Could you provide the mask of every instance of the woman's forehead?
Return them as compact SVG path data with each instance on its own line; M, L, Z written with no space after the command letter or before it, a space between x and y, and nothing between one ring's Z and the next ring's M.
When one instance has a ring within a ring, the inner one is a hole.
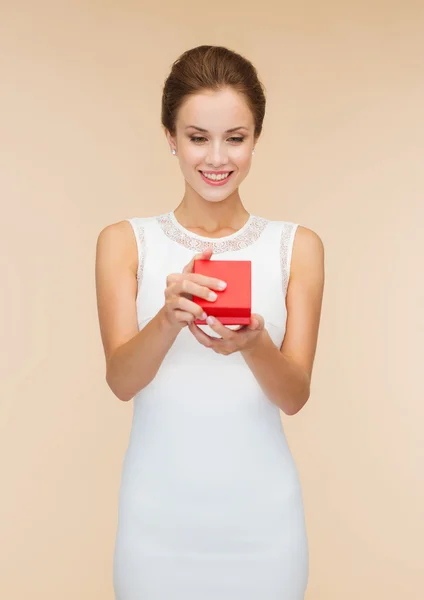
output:
M178 117L179 125L184 129L193 126L209 131L211 128L226 131L233 128L245 127L247 129L252 128L254 121L253 116L244 96L232 90L222 90L214 92L210 91L195 94L188 97L180 108Z

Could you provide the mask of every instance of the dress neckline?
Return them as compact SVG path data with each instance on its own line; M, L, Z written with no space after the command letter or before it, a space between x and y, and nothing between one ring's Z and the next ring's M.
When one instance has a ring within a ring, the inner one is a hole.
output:
M237 250L241 249L256 241L269 221L264 218L251 214L246 222L240 229L233 233L225 236L213 238L197 234L183 227L176 218L174 212L170 211L156 217L157 222L167 237L179 244L191 249L202 251L209 247L211 247L215 253Z
M193 232L181 225L177 219L173 210L169 214L169 215L173 224L185 234L199 240L203 240L210 241L214 242L222 240L229 240L234 238L242 234L249 226L254 216L250 213L248 218L244 225L238 230L231 234L225 235L226 236L214 237L204 236Z

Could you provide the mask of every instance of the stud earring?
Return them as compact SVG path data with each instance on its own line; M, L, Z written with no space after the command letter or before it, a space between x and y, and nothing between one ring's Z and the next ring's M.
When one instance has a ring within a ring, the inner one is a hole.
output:
M253 149L252 154L252 156L255 152L255 149Z
M172 154L175 155L176 154L176 150L174 149L172 149Z

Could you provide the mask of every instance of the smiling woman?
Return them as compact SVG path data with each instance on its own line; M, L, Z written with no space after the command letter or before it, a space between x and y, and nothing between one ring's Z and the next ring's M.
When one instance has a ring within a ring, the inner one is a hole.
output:
M320 316L324 276L323 244L315 232L289 221L271 220L247 212L241 200L238 188L248 174L265 115L265 95L255 69L247 59L225 47L203 45L185 52L174 64L163 88L162 125L172 154L178 158L185 185L184 196L175 210L151 217L134 217L106 227L99 235L96 260L96 282L99 316L107 367L107 381L117 397L126 402L134 398L133 424L123 466L119 503L119 519L114 558L114 586L117 600L236 600L303 600L307 584L309 556L300 479L281 424L280 409L292 416L308 401ZM192 271L195 259L212 260L216 254L222 260L250 260L252 313L250 323L235 330L216 321L197 326L193 320L206 317L192 295L211 300L227 283Z
M184 213L194 216L197 211L208 212L214 220L222 213L224 221L227 217L223 213L236 213L243 209L238 189L250 170L254 145L257 140L255 132L259 127L244 95L228 85L222 85L216 89L202 90L195 94L188 95L180 106L174 126L166 130L167 139L174 154L178 156L180 165L186 184L186 193L176 213L182 217ZM222 188L217 193L213 188ZM238 124L231 127L234 122Z

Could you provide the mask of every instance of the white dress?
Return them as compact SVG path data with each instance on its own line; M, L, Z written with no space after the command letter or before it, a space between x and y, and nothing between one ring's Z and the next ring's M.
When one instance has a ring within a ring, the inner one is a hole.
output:
M170 349L154 379L134 397L132 427L128 447L123 461L114 559L113 580L116 600L303 600L308 580L308 547L301 487L296 466L285 437L279 408L267 398L240 353L221 355L200 344L187 327L183 328ZM252 260L252 312L261 314L273 342L280 348L284 338L286 319L285 297L289 279L292 248L297 225L291 222L275 221L252 215L243 228L234 234L219 238L206 238L184 229L172 212L153 217L128 219L133 227L139 251L137 310L140 331L164 304L164 292L167 274L180 272L193 256L210 245L215 250L211 260ZM218 335L205 324L202 329L211 335Z

